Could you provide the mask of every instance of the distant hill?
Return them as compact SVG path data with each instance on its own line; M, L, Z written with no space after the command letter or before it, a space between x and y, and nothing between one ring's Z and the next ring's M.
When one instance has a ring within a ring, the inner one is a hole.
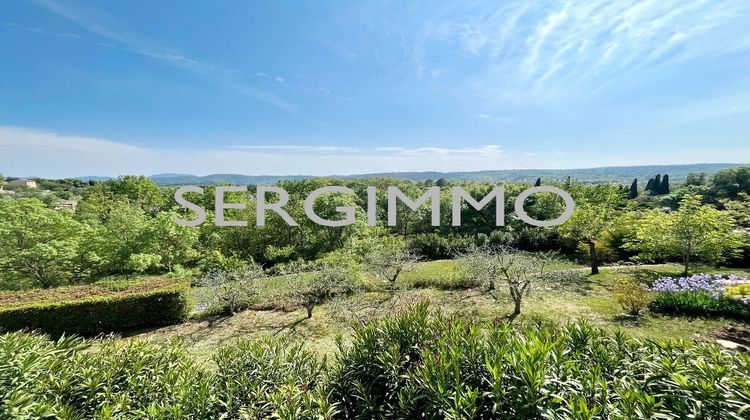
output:
M644 182L657 174L669 174L673 185L681 183L689 173L700 172L713 173L723 169L750 165L749 164L713 163L711 164L661 165L607 167L576 169L533 169L491 170L467 172L400 172L347 175L332 175L333 178L348 179L386 177L392 177L413 180L436 180L441 178L453 180L505 182L534 182L538 177L547 180L564 180L569 177L581 183L616 183L629 184L635 177ZM187 174L165 173L149 176L153 181L162 186L227 184L240 185L254 184L265 185L274 184L281 180L294 180L316 178L312 176L300 175L284 175L280 176L264 175L216 174L201 176ZM86 181L90 179L102 180L106 177L79 177Z

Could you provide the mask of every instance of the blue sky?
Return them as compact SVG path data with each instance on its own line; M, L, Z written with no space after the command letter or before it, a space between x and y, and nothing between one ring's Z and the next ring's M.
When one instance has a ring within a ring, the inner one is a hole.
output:
M387 171L589 167L617 165L716 162L750 162L750 4L747 0L557 1L354 2L342 1L222 2L9 0L0 3L0 172L10 175L67 176L146 173L344 174Z

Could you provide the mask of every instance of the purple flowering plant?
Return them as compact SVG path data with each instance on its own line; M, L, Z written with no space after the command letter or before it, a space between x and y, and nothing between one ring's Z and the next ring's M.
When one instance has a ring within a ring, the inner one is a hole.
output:
M656 292L670 293L683 292L697 292L701 291L709 293L713 298L718 298L724 293L726 288L750 282L747 278L742 277L732 274L728 275L708 274L703 273L685 277L663 277L655 280L650 290ZM750 299L742 299L743 303L750 304Z

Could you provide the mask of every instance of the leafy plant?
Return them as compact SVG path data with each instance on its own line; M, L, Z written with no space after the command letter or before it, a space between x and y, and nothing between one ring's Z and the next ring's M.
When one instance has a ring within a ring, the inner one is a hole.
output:
M617 281L614 287L614 295L616 299L621 306L628 314L636 316L640 314L642 310L646 308L651 301L652 295L650 291L643 285L629 278L625 278Z
M679 418L746 419L750 405L750 356L739 352L727 353L712 345L629 339L621 331L609 332L582 322L557 325L541 322L513 325L503 322L481 323L431 312L426 304L420 304L405 312L378 319L356 328L347 345L340 339L335 357L322 360L299 344L268 338L256 341L240 340L217 349L211 368L196 362L181 343L155 344L143 341L87 340L67 337L54 341L38 334L10 333L0 335L0 416L6 418L237 418L325 419L340 418Z

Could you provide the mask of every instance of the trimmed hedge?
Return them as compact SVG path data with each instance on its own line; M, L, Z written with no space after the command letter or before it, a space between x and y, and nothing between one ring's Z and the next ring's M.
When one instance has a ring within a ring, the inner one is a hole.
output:
M187 293L188 283L182 280L162 281L155 279L153 287L137 287L133 289L113 290L110 294L66 300L60 300L56 302L42 301L0 307L0 330L40 330L52 335L72 334L91 335L101 333L121 331L130 328L166 325L182 322L186 319L188 312Z
M710 293L703 291L685 291L681 292L667 292L657 293L649 307L652 312L670 314L680 314L696 316L722 317L731 318L744 321L750 321L750 305L746 304L740 300L731 297L723 296L714 297Z

